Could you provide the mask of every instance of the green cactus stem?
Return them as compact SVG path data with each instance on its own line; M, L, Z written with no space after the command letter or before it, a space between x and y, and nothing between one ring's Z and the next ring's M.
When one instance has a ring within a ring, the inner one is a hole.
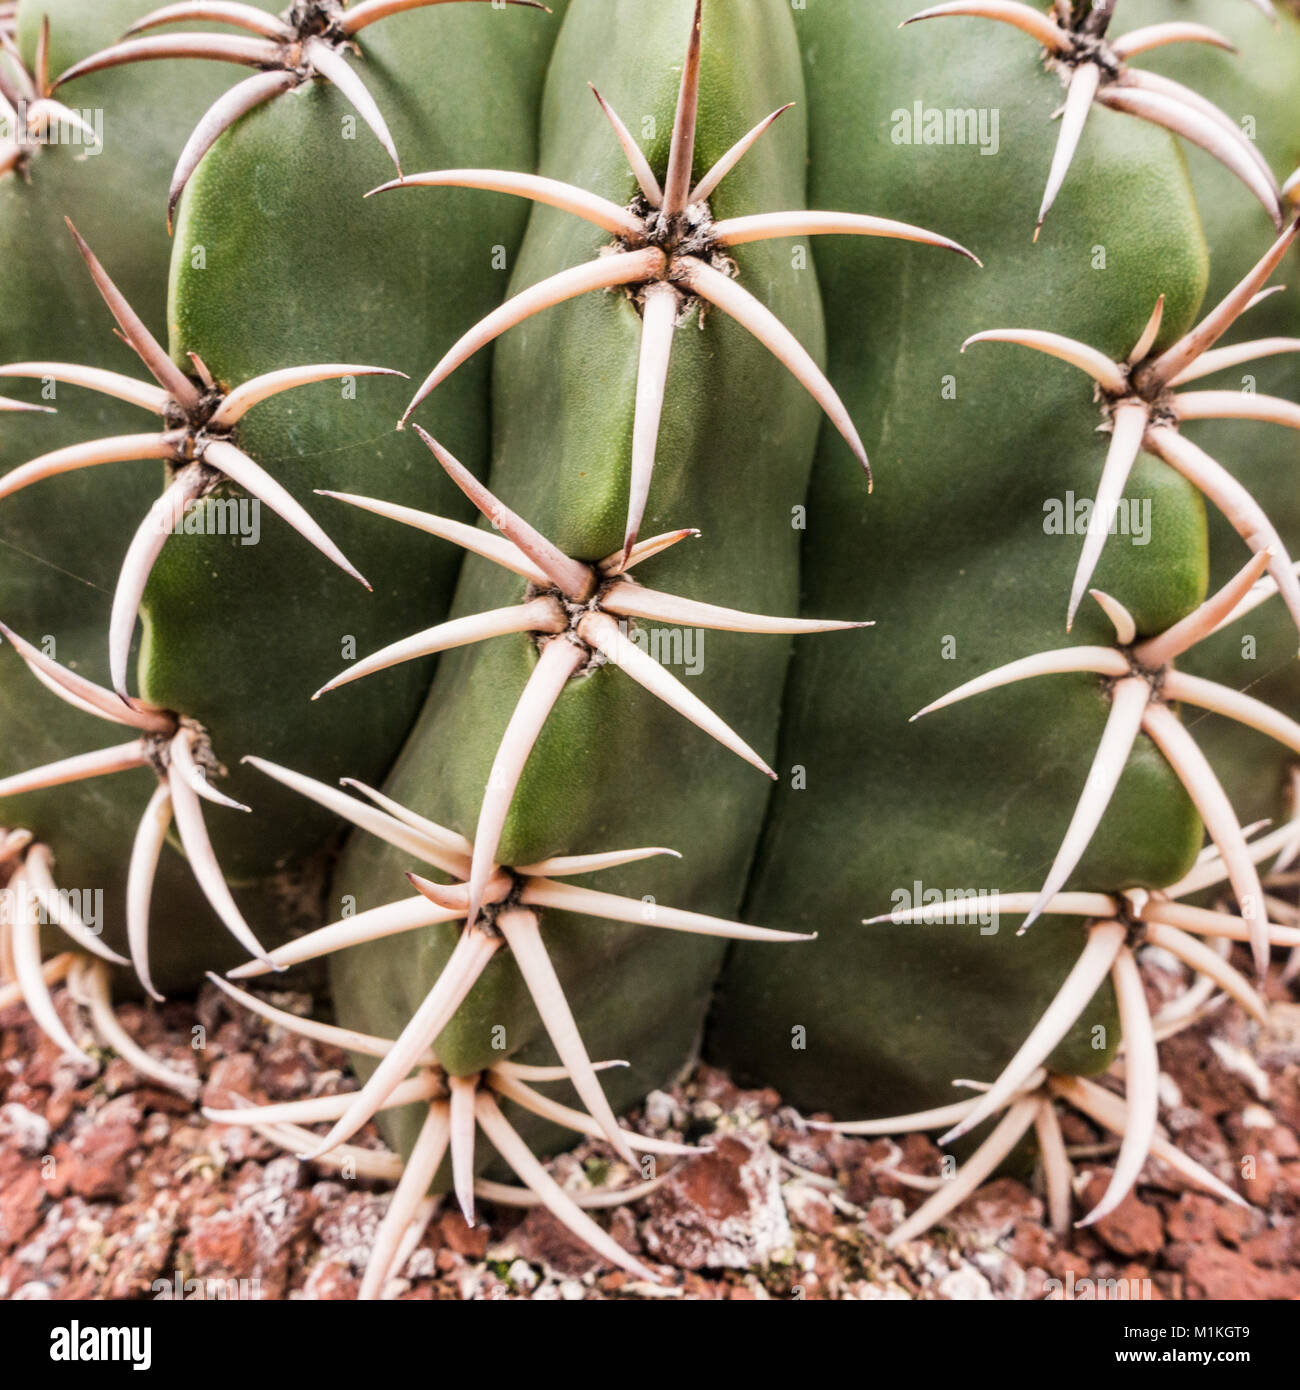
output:
M639 193L628 208L562 180L505 171L458 169L413 175L382 186L376 193L408 186L470 187L514 194L574 214L614 237L591 261L563 271L524 290L460 339L426 377L401 419L403 425L426 397L464 361L503 333L544 310L592 291L622 289L640 305L642 321L624 559L637 540L651 487L673 342L693 311L708 305L733 318L773 353L818 402L871 478L867 456L852 420L812 356L769 309L736 282L732 248L777 239L833 234L899 238L951 250L979 263L971 252L944 236L886 218L802 209L714 220L709 200L726 176L792 103L774 110L724 152L698 181L694 177L699 110L702 0L697 0L674 118L668 162L662 186L621 118L593 85L593 93L610 122L637 181Z
M1066 89L1060 133L1035 227L1035 241L1067 177L1089 116L1095 104L1167 129L1206 150L1248 187L1280 229L1282 223L1278 184L1270 168L1238 125L1204 96L1166 77L1129 65L1132 58L1175 43L1200 43L1232 51L1232 42L1207 25L1183 21L1154 24L1113 39L1108 35L1116 4L1086 4L1064 14L1059 4L1054 18L1019 0L954 0L914 14L905 24L943 16L975 16L1013 25L1040 43L1047 68L1059 75Z
M170 230L174 211L194 171L222 135L248 113L317 79L336 86L377 138L401 177L401 166L394 138L379 106L348 58L349 53L365 54L356 37L372 24L399 13L446 3L466 3L470 0L369 0L348 9L345 0L296 0L278 17L255 5L225 0L186 0L151 11L132 25L124 40L84 59L59 75L55 88L86 75L137 62L178 58L215 60L257 68L257 72L229 89L204 115L184 147L173 174L167 200L167 217ZM153 29L198 21L233 26L241 33L132 37ZM539 0L502 0L506 3L546 10Z

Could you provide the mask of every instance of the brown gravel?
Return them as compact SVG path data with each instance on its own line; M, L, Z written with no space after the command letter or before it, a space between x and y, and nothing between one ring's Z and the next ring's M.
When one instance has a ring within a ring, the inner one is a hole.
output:
M1152 1163L1141 1186L1112 1216L1062 1241L1044 1227L1041 1197L1009 1177L991 1182L936 1232L892 1254L879 1238L922 1198L895 1173L935 1174L941 1154L924 1136L866 1141L812 1130L771 1091L741 1091L717 1070L701 1066L681 1086L652 1095L633 1123L647 1133L711 1135L712 1152L679 1164L664 1185L638 1205L600 1214L619 1242L671 1275L670 1286L656 1291L602 1265L544 1211L495 1211L475 1230L444 1205L392 1286L402 1298L1039 1299L1064 1282L1078 1298L1095 1291L1086 1281L1129 1280L1128 1291L1159 1299L1300 1299L1300 1005L1279 993L1267 1036L1229 1007L1162 1046L1163 1122L1184 1149L1242 1190L1257 1209L1243 1212L1195 1192ZM188 1102L137 1077L116 1057L88 1084L60 1059L20 1007L0 1016L0 1299L232 1297L332 1299L353 1298L388 1195L382 1184L319 1173L243 1130L209 1126ZM297 1098L351 1087L343 1056L228 1008L213 990L191 1003L119 1007L119 1017L140 1041L180 1069L199 1072L205 1104ZM1065 1117L1066 1140L1095 1154L1079 1161L1080 1200L1095 1198L1105 1185L1112 1148L1079 1117ZM626 1175L591 1141L551 1162L553 1175L570 1187ZM62 990L58 1006L76 1035L82 1024ZM275 1003L305 1012L307 996L276 994Z

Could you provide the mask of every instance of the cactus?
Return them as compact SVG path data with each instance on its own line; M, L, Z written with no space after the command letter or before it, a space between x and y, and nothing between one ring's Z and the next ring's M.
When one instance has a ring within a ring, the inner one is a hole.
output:
M376 23L400 13L444 3L465 3L469 0L371 0L346 10L340 0L295 0L281 16L235 0L182 0L152 11L131 26L123 40L85 58L62 73L56 86L87 75L134 63L179 58L222 61L255 68L257 72L229 89L205 112L182 149L168 189L168 225L191 176L222 134L252 111L319 79L337 89L371 130L401 175L394 136L376 100L348 59L352 51L368 58L357 37ZM240 33L156 35L148 31L198 21L233 27ZM538 0L504 0L544 10Z
M82 359L69 364L43 362L10 364L15 374L110 388L135 405L163 414L164 431L151 440L129 435L126 444L87 444L41 457L7 476L7 492L56 471L113 457L181 457L171 489L152 505L143 499L139 510L150 513L144 524L106 517L105 547L119 553L137 525L137 542L129 548L110 618L111 674L119 695L127 690L128 647L135 611L163 541L169 541L145 599L149 635L142 652L141 682L145 702L163 710L179 711L205 747L224 746L228 728L243 748L254 726L262 725L256 737L270 750L297 758L305 747L316 750L318 770L379 775L390 761L411 718L421 689L418 673L403 686L399 682L379 691L364 721L355 706L342 702L333 709L329 732L302 719L300 708L313 680L312 661L323 675L331 661L332 638L294 645L301 628L302 586L308 577L299 555L283 555L284 543L244 548L220 521L223 506L229 505L233 472L215 465L218 457L246 477L236 492L261 496L269 510L280 510L334 561L343 561L343 555L280 480L258 464L252 455L269 453L278 459L301 452L308 459L300 474L305 492L310 485L357 479L356 457L363 452L368 464L405 490L406 499L426 503L445 500L438 491L428 492L414 470L374 443L390 423L395 406L379 400L368 411L354 379L372 369L339 364L321 371L300 368L301 359L291 348L285 356L282 329L260 315L231 311L246 296L256 303L258 274L268 274L270 257L294 254L293 227L277 216L265 198L252 233L245 205L244 227L207 229L204 209L212 205L224 217L230 204L218 191L219 206L203 192L208 180L220 178L223 149L219 147L205 164L185 205L186 223L180 230L187 255L178 257L170 304L176 358L188 366L190 375L181 372L118 295L87 249L93 270L115 309L126 316L130 334L146 355L146 364L159 374L159 386L128 383L120 374L109 378L84 369L84 345L67 354ZM217 850L233 884L246 887L237 906L210 865L207 879L214 908L197 907L200 920L215 912L250 940L242 910L258 910L270 919L270 930L283 932L285 918L297 920L301 905L286 900L310 895L322 869L312 862L335 831L335 823L297 816L280 818L280 836L268 836L264 828L242 832L226 825L217 832ZM306 317L298 334L323 343L331 338L331 326L356 322L360 303L373 301L369 254L339 255L330 292L296 311ZM520 58L528 60L504 134L481 143L505 156L530 159L534 138L529 121L546 44L521 44L511 35L498 61L503 64ZM413 305L418 305L416 286L424 284L472 310L486 308L500 275L488 265L475 277L452 265L434 273L435 245L427 241L410 259L408 292ZM408 577L398 589L401 551L390 546L374 574L381 587L381 607L395 604L403 589L435 606L446 601L452 576L449 568L421 562L425 576L413 591ZM331 417L317 396L309 427L298 423L304 407L279 410L273 397L286 387L337 375L346 379L341 408ZM454 404L464 422L451 433L477 466L481 468L484 383L481 377L468 379ZM147 868L134 883L126 871L132 842L117 841L121 875L107 886L130 899L128 912L113 914L119 927L125 915L131 938L142 943L148 909ZM333 185L345 177L334 172L336 148L322 137L315 164L303 171L303 179L322 186L321 196L327 205L342 197ZM203 236L214 246L230 246L236 237L259 234L265 238L250 261L227 256L209 268L193 253ZM431 304L424 310L408 305L405 315L411 353L422 353L433 340L440 305ZM165 230L159 230L157 210L165 188L164 170L155 160L148 187L139 193L140 218L165 246ZM160 804L155 800L140 827L135 861L146 866L161 848ZM304 206L294 195L302 191L286 181L276 191L314 231L330 234L318 200ZM479 22L454 36L470 61L490 44L483 20L495 27L496 16L484 12ZM300 160L306 143L303 131L292 123L299 112L277 109L262 114L262 122L288 126L273 137L279 142L289 136ZM191 983L218 959L196 955L166 973L174 983ZM231 678L241 664L235 657L236 632L246 647L249 631L264 631L258 645L261 661L242 664L243 677ZM334 596L329 600L346 633L361 628L362 614ZM153 266L147 288L156 299L168 278L165 249ZM371 308L372 338L392 343L382 303ZM331 132L339 128L306 93L296 104L317 125L329 120ZM446 137L408 117L393 124L408 137L414 128L426 140ZM185 504L193 493L215 497L197 526L191 524L196 512ZM39 771L5 784L13 794L44 784ZM507 245L513 245L523 226L506 218L497 226ZM363 171L349 176L349 187L357 199L374 178ZM424 236L390 214L384 221L393 235ZM429 50L408 45L403 61L413 73ZM183 532L170 536L164 511L188 517ZM462 233L462 247L478 249L482 241L477 230ZM258 341L248 326L258 318L267 323L268 336ZM212 371L231 386L226 395L211 385ZM311 456L329 448L335 455L321 467ZM349 737L369 746L364 757L347 746ZM62 863L70 859L56 835L51 837ZM200 795L216 791L206 778L196 783ZM191 895L176 906L182 912L195 913ZM86 880L100 884L106 875L100 868ZM238 793L238 766L227 784ZM101 494L90 492L85 505L95 507ZM445 24L440 52L449 57ZM212 772L219 767L214 755L205 758ZM268 568L252 561L271 560L272 550L278 555ZM146 7L137 4L131 17L139 19ZM348 411L354 395L364 408ZM252 271L251 278L240 278L240 265ZM78 658L85 662L90 654L78 645ZM170 879L176 879L180 860L171 866ZM278 609L268 595L284 595ZM245 170L237 168L226 176L242 178ZM280 679L265 680L271 665ZM154 84L132 74L132 79L146 87ZM239 346L232 364L232 341ZM229 640L223 643L218 636L224 629ZM93 80L107 85L109 75ZM67 767L55 775L66 780ZM23 349L33 341L29 332ZM213 363L209 373L204 355ZM110 519L117 525L109 535ZM364 613L373 616L373 603Z
M1216 97L1235 120L1252 125L1261 154L1279 171L1300 166L1300 132L1291 116L1293 76L1300 59L1300 21L1289 8L1280 12L1276 26L1261 24L1246 10L1222 14L1207 3L1183 3L1178 10L1194 20L1220 21L1241 55L1217 74ZM1282 604L1270 603L1188 656L1188 669L1220 678L1229 671L1235 684L1248 684L1253 694L1284 710L1296 709L1295 663L1290 660L1293 631ZM1231 465L1287 539L1295 535L1295 502L1283 473L1294 457L1294 437L1285 430L1227 422L1197 427L1195 438L1207 452ZM1205 731L1206 746L1243 818L1250 820L1288 813L1291 758L1277 750L1279 757L1248 735L1217 721ZM1294 356L1300 341L1300 321L1294 295L1276 292L1250 312L1248 337L1274 348L1276 354L1222 373L1212 385L1276 396L1294 394ZM1211 162L1201 159L1191 167L1208 233L1216 249L1210 295L1217 300L1242 275L1256 252L1251 239L1256 217L1239 199L1224 197L1225 181ZM1209 80L1198 55L1171 50L1162 62L1179 79L1194 84ZM1211 518L1215 579L1225 579L1231 536L1218 518ZM1138 8L1135 19L1149 17Z
M1110 32L1119 0L1055 0L1049 15L1017 0L954 0L911 15L904 24L946 16L972 16L1005 23L1023 31L1040 44L1047 70L1058 75L1067 92L1060 110L1060 131L1035 225L1035 240L1066 179L1095 106L1129 115L1175 133L1210 153L1254 194L1280 229L1283 215L1276 178L1245 132L1206 96L1166 76L1132 66L1132 59L1174 44L1193 43L1231 49L1232 43L1211 26L1182 19L1148 25L1117 37Z
M492 778L497 747L521 691L539 715L545 670L563 653L563 639L534 667L530 640L507 637L453 654L439 670L426 710L386 791L403 805L472 832L480 860L514 863L645 842L673 845L691 785L710 787L711 852L688 855L666 886L653 861L611 870L610 885L632 896L674 901L688 891L692 910L734 917L763 806L763 782L741 760L695 736L689 775L655 751L683 738L667 705L652 704L629 677L639 668L681 707L678 694L637 648L579 609L573 616L625 669L594 669L565 688L521 776L497 855L484 842L497 837L518 762ZM677 327L647 528L670 535L692 526L703 531L636 566L655 590L684 591L709 603L781 613L795 604L794 535L784 518L802 496L813 440L815 402L763 344L719 314ZM508 428L494 450L493 489L573 560L607 562L617 572L627 539L628 458L638 429L643 324L626 297L577 299L500 341L493 398L513 417L548 422L542 441ZM608 1077L611 1106L621 1109L680 1067L694 1047L720 956L716 941L653 929L662 910L640 908L628 932L548 912L543 924L547 947L591 1055L627 1057L633 1066ZM553 61L543 119L542 172L634 200L638 191L623 151L582 89L592 79L613 109L634 110L644 72L657 70L660 149L647 155L663 176L680 96L695 86L672 68L694 17L692 5L667 6L635 47L613 43L629 27L618 10L587 5L571 15ZM735 10L719 9L701 34L701 93L760 68L732 66L726 55L762 40L782 62L766 64L767 89L741 89L746 107L710 110L701 97L694 175L702 175L786 96L799 76L788 14L769 4L757 36ZM698 615L742 630L715 640L691 690L739 728L762 764L771 743L785 654L780 644L744 634L752 619L696 608ZM381 978L360 950L339 956L332 975L340 1017L371 1032L398 1034L440 975L454 937L443 928L445 946L401 937ZM491 1028L499 1025L513 1048L546 1043L511 960L497 959L464 1013L434 1044L444 1066L472 1073L493 1060ZM772 286L763 297L788 325L819 335L819 305L806 272L791 273L768 247L738 250L742 279ZM734 169L715 194L715 211L798 158L803 139L796 107ZM514 284L533 284L574 262L569 219L546 208L529 228ZM362 844L348 849L337 882L364 908L390 901L402 865ZM518 600L522 584L491 583L485 567L471 560L454 613L463 616ZM546 364L572 352L580 363L602 364L589 398L555 404ZM661 992L665 1007L635 1016L612 1007L621 990ZM604 606L619 588L646 612L655 596L618 579L598 600ZM751 381L753 408L732 410L724 383ZM773 563L757 569L742 558L761 536ZM572 167L575 132L579 150L612 184ZM699 455L714 459L717 472L706 480L690 464ZM484 498L496 521L520 536L499 505ZM657 69L645 60L649 40L663 56ZM808 639L858 642L862 633ZM795 630L801 625L773 621L768 631ZM534 330L555 346L537 351ZM783 203L800 196L795 178ZM576 582L591 586L585 564Z
M1272 46L1248 6L1231 21L1239 58L1208 0L960 0L917 12L903 0L792 9L781 0L571 0L563 6L388 0L108 5L92 27L71 3L20 3L0 60L0 238L59 259L35 295L6 280L1 399L5 753L0 985L78 1066L95 1066L50 995L64 981L102 1044L188 1096L196 1082L146 1054L116 1023L109 985L161 995L210 978L231 1003L353 1054L355 1092L208 1112L309 1159L396 1182L360 1292L381 1297L410 1231L448 1191L472 1224L478 1201L543 1205L606 1260L645 1282L665 1275L612 1240L588 1210L647 1195L692 1147L644 1137L618 1117L703 1054L856 1135L936 1130L967 1159L888 1239L916 1240L1033 1136L1056 1228L1075 1215L1058 1105L1071 1106L1121 1141L1112 1179L1086 1224L1115 1209L1153 1155L1225 1202L1243 1198L1159 1134L1158 1045L1221 991L1263 1021L1264 993L1227 956L1241 942L1260 979L1300 938L1268 893L1268 862L1300 843L1291 822L1257 835L1242 822L1274 814L1300 745L1294 661L1300 606L1286 458L1247 452L1244 421L1294 427L1295 294L1273 292L1297 231L1296 30ZM577 1134L606 1140L631 1176L614 1191L566 1192L540 1162ZM85 90L124 125L103 151L130 209L114 233L112 182L52 145L52 131L96 132L70 101ZM328 964L331 1020L297 1019L243 986L321 960ZM1000 115L999 166L913 130L932 105ZM1153 1017L1138 968L1145 944L1176 956L1199 982ZM251 501L273 514L256 546L221 530L221 507ZM71 907L59 881L102 886L110 902L104 935ZM1240 656L1248 615L1274 663L1265 691ZM1200 379L1259 363L1270 391L1228 391ZM105 304L151 381L102 345ZM84 751L92 714L129 740ZM154 459L167 473L160 494L139 471L97 465ZM392 1154L352 1143L374 1117ZM1127 516L1148 518L1142 546L1116 536ZM1100 1083L1122 1047L1126 1096ZM205 59L194 89L165 61ZM1258 142L1236 119L1257 96ZM957 1076L985 1089L952 1103Z
M186 81L166 79L154 85L147 101L111 102L106 80L92 79L82 90L77 124L22 141L22 163L0 178L0 229L7 272L0 326L0 356L14 366L42 355L106 373L128 371L131 354L113 339L109 316L63 219L72 214L112 262L120 285L147 318L162 322L170 246L157 210L170 162L168 124L195 116L216 91L212 68L192 69ZM34 639L42 657L74 664L82 678L105 680L109 600L125 543L156 494L156 479L141 469L105 468L64 475L8 499L0 509L2 620ZM42 689L9 643L0 654L0 696L4 733L0 767L8 791L4 810L46 844L61 882L104 894L107 941L125 951L123 908L133 836L149 791L144 771L82 785L75 795L63 789L14 797L10 777L34 765L82 754L95 734L96 722ZM6 466L95 438L140 430L140 410L114 397L15 377L3 387L41 410L1 416ZM224 930L206 907L180 856L168 853L158 870L154 973L161 989L194 980L197 952L215 964L234 964L244 954L223 944ZM138 0L116 0L96 7L92 18L76 3L23 6L21 35L25 60L9 48L0 63L10 75L21 61L57 71L110 39L144 9ZM239 894L245 912L258 921L263 893ZM103 140L91 140L82 126L98 113Z
M955 681L1020 657L1039 644L1024 631L1043 604L1043 648L1059 648L1061 601L1084 592L1108 527L1087 527L1082 560L1063 572L1060 542L1043 537L1044 500L1092 490L1100 459L1090 437L1086 391L1067 399L1060 367L1027 360L988 374L958 356L959 343L998 324L1022 322L1025 297L1056 311L1034 331L1010 335L1088 364L1103 377L1131 356L1189 356L1261 287L1255 283L1193 326L1205 276L1191 194L1167 143L1096 112L1080 147L1095 182L1087 205L1065 184L1047 234L999 285L994 262L962 301L943 284L892 285L877 272L819 262L841 320L841 373L851 411L890 419L889 445L914 468L922 457L956 505L941 519L914 494L893 517L849 510L819 469L810 506L808 601L834 604L886 574L902 623L883 663L833 669L851 653L826 648L796 658L782 760L806 765L808 790L780 792L748 904L760 919L787 928L829 918L842 922L835 953L789 958L779 971L740 947L723 983L714 1054L747 1075L761 1075L799 1103L845 1113L910 1112L882 1129L907 1129L911 1111L942 1104L954 1076L1027 1078L1006 1059L1030 1057L1056 1076L1104 1070L1120 1024L1127 1051L1138 1008L1115 998L1101 960L1049 907L1063 888L1157 891L1184 878L1202 833L1192 809L1211 814L1257 937L1286 944L1287 929L1266 926L1251 854L1191 739L1161 710L1161 744L1129 739L1124 724L1151 718L1128 658L1144 649L1164 656L1229 613L1232 587L1192 618L1206 581L1201 506L1150 454L1171 427L1164 423L1138 440L1148 451L1128 478L1126 506L1152 497L1151 548L1105 546L1096 579L1126 652L1122 673L1112 649L1077 647L1024 661L1004 674L1112 663L1101 692L1067 675L1046 683L1056 694L995 697L947 734L916 724L885 752L872 730L833 717L826 743L825 690L846 690L897 728ZM1017 49L997 44L980 79L939 49L884 51L883 30L907 8L888 13L813 16L805 51L827 88L863 82L863 52L880 54L869 85L882 109L907 108L906 92L945 88L975 106L995 106ZM861 139L824 139L823 196L877 196L894 174L925 187L924 168L892 169L861 154L880 109L865 113ZM869 937L850 933L854 903L878 914L897 887L919 879L940 899L970 884L983 908L928 910L946 925L917 936L908 916L932 900L910 891ZM780 868L810 858L822 838L864 847L811 891ZM1009 210L974 161L954 204L1005 226ZM901 322L897 350L866 359L856 348L857 325L867 316ZM1050 909L1028 935L1003 942L998 927L999 887L1028 915ZM1034 1124L1033 1106L1017 1105L983 1162ZM915 400L913 385L951 378L956 398L943 408ZM1148 1083L1132 1099L1148 1108L1124 1157L1139 1164L1154 1102ZM822 1063L813 1071L784 1042L803 1025ZM1119 429L1111 421L1110 480L1131 462ZM1160 196L1135 207L1129 181L1137 170ZM955 329L942 341L928 327L936 299ZM1241 695L1205 688L1199 692L1239 716ZM978 249L994 232L958 223L953 231ZM1286 234L1256 267L1266 279L1294 233ZM1171 782L1161 750L1186 777L1196 806ZM1089 645L1101 633L1082 607L1074 631ZM1272 558L1266 540L1235 591ZM924 528L933 567L916 557L913 538ZM1088 265L1102 247L1105 273L1065 269ZM1025 767L1015 752L1029 738L1037 756ZM1057 807L1084 791L1073 821ZM1163 322L1151 333L1151 310L1163 293ZM1117 400L1118 377L1100 387L1101 400ZM1148 1046L1140 1075L1150 1083L1153 1053ZM834 369L837 322L829 324Z

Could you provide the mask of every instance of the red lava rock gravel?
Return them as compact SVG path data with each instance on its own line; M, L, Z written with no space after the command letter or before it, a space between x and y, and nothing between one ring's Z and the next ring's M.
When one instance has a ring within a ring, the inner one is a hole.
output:
M897 1174L937 1174L941 1154L925 1136L865 1140L811 1129L771 1091L743 1091L705 1066L672 1091L655 1093L631 1122L650 1134L706 1136L713 1151L679 1162L662 1186L636 1205L597 1214L618 1242L669 1276L658 1291L604 1265L543 1210L486 1209L475 1229L444 1203L388 1292L404 1299L663 1297L697 1299L1023 1299L1106 1296L1121 1279L1130 1295L1162 1299L1300 1299L1300 1005L1280 996L1268 1035L1227 1007L1162 1046L1162 1121L1173 1138L1256 1205L1246 1212L1195 1192L1158 1164L1149 1163L1140 1186L1111 1216L1062 1240L1045 1228L1041 1196L1010 1177L997 1178L928 1236L890 1253L880 1238L923 1198ZM314 1170L244 1130L210 1126L189 1102L142 1080L115 1057L89 1082L61 1060L20 1007L0 1016L0 1299L215 1297L353 1299L388 1196L384 1185ZM207 988L195 1003L118 1007L127 1030L176 1068L198 1072L206 1105L287 1099L351 1088L344 1056L229 1008ZM1087 1151L1078 1161L1078 1200L1093 1200L1105 1187L1114 1147L1076 1116L1064 1116L1066 1141ZM589 1141L549 1164L558 1182L580 1188L596 1174L620 1184L626 1176L600 1145ZM276 993L278 1006L309 1011L308 996ZM74 1034L81 1025L62 991L58 1003ZM356 1142L379 1144L370 1128Z

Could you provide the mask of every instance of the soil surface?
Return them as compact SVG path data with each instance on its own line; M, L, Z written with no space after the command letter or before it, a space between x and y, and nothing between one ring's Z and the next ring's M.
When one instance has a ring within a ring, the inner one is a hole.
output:
M813 1130L771 1090L739 1090L723 1073L702 1065L673 1090L654 1093L629 1122L643 1132L709 1143L713 1151L678 1163L662 1186L636 1205L595 1213L619 1241L669 1277L658 1290L600 1263L546 1212L486 1207L475 1229L445 1200L387 1292L395 1298L982 1299L1113 1296L1165 1299L1300 1299L1300 1006L1287 988L1273 986L1274 1019L1266 1032L1226 1005L1162 1046L1162 1125L1181 1147L1255 1204L1248 1212L1201 1195L1153 1160L1136 1192L1108 1219L1060 1239L1045 1226L1042 1194L1010 1178L997 1178L927 1236L891 1253L881 1238L925 1197L905 1177L940 1173L941 1152L924 1136L865 1141ZM0 1016L0 1299L196 1297L352 1299L389 1195L385 1184L318 1172L243 1129L210 1126L188 1101L147 1082L111 1053L89 1084L62 1060L19 1006ZM343 1055L238 1012L210 987L194 1002L117 1008L122 1023L149 1050L200 1076L207 1105L300 1098L353 1087ZM1104 1187L1115 1147L1081 1118L1065 1114L1066 1139L1077 1151L1079 1215ZM591 1141L551 1162L551 1173L572 1191L626 1183L630 1176L602 1145ZM1176 991L1180 983L1146 962L1153 1003ZM83 1016L60 990L59 1010L78 1040L88 1040ZM266 996L298 1013L311 1011L306 994ZM357 1143L380 1146L369 1128Z

